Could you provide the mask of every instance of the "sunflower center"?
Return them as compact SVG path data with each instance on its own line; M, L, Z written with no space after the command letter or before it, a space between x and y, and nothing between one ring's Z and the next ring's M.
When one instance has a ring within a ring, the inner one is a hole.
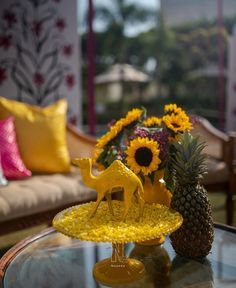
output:
M179 128L180 126L180 125L176 123L172 123L172 126L175 128Z
M149 148L145 147L141 147L137 149L135 153L135 159L137 163L141 166L143 166L147 167L151 164L153 156L153 154L151 150Z

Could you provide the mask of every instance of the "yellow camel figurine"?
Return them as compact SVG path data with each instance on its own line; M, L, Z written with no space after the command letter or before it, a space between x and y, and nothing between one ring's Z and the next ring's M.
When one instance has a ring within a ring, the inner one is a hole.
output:
M111 193L113 193L115 188L123 188L124 198L124 210L122 218L122 221L125 221L128 212L132 204L132 198L134 194L136 196L139 204L139 219L143 214L144 200L144 196L143 186L138 176L129 169L120 161L116 160L105 170L99 176L94 176L91 174L92 162L92 158L75 158L72 162L80 168L83 181L86 185L96 190L97 194L97 200L93 209L90 215L91 218L96 212L101 201L106 197L108 204L109 209L112 215L114 215L111 202Z

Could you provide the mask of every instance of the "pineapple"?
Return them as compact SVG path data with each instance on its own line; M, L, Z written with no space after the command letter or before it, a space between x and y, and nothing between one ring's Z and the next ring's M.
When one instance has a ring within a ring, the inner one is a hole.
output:
M214 236L213 231L213 222L211 212L211 206L207 196L207 192L199 181L206 172L206 166L205 161L206 157L202 152L205 146L205 143L199 143L198 138L194 137L188 133L184 133L180 141L174 144L175 153L173 153L171 157L172 161L172 166L175 182L172 200L171 203L171 208L179 212L183 217L183 223L181 227L170 236L173 248L179 255L190 258L201 258L206 256L210 251Z

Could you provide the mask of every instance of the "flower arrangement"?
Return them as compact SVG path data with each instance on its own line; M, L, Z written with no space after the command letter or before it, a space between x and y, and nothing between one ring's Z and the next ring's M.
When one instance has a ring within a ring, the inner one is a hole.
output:
M142 179L147 175L153 182L156 171L165 169L164 177L167 185L171 188L171 181L169 176L171 168L170 155L174 142L178 140L179 137L183 132L192 130L192 125L189 117L183 109L174 104L169 104L164 106L163 116L159 117L147 117L145 108L135 108L129 111L125 117L120 119L116 122L110 123L108 131L98 139L94 153L94 160L98 167L102 170L106 168L116 159L122 160L122 162Z

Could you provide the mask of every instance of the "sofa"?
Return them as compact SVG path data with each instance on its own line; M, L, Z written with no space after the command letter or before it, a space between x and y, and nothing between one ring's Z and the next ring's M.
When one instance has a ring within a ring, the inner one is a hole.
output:
M50 225L52 219L55 214L65 208L74 205L95 200L96 196L96 193L87 187L85 187L81 179L80 173L78 168L72 166L71 173L35 174L26 179L9 181L8 186L0 186L0 235L12 232L17 230L44 223L48 223ZM91 157L91 153L96 142L95 138L85 134L80 131L74 126L67 123L66 132L67 145L71 159L78 157Z

